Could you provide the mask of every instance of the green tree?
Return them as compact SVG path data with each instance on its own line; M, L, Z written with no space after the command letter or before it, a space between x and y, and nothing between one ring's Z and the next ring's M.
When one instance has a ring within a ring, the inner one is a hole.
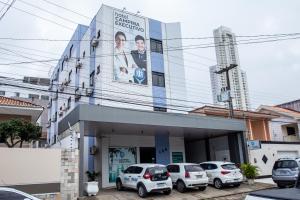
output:
M0 142L4 143L10 148L12 148L19 144L19 147L22 148L23 142L29 142L37 140L41 137L41 127L33 124L30 122L25 120L19 119L11 119L13 120L9 120L0 122Z

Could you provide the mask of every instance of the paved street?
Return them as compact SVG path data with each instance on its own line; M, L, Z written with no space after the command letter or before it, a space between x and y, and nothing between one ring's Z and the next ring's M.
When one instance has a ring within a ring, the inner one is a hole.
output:
M267 184L263 183L256 183L253 185L243 184L237 188L228 187L221 190L216 189L212 187L208 187L205 191L202 192L197 190L190 190L183 194L178 192L174 189L171 195L167 196L160 194L151 194L145 199L152 200L152 199L159 200L161 199L166 200L188 200L215 199L222 200L233 199L235 200L244 199L247 193L252 191L264 189L274 187L274 185ZM90 197L82 198L82 200L135 200L140 199L137 194L134 190L128 190L119 192L114 189L104 190L100 191L98 196L94 197Z

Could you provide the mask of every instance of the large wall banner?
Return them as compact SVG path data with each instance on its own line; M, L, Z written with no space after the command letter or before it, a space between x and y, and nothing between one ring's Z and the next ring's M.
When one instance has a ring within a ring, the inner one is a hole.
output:
M114 14L114 67L113 71L114 75L114 80L122 82L140 84L147 85L147 62L146 39L145 20L144 18L117 11L115 9Z
M135 147L127 148L119 147L115 147L117 148L109 148L109 183L115 183L116 179L122 170L124 170L129 166L133 164L136 164L137 160L137 156L136 149Z

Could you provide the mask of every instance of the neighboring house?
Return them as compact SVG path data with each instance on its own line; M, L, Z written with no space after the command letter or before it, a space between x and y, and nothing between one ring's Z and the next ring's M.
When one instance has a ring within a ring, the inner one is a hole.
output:
M49 101L49 94L48 90L50 81L48 78L30 77L25 76L23 79L18 79L7 77L0 76L0 96L8 97L35 104L40 106L44 108L44 110L37 122L42 128L42 135L41 139L39 143L39 147L44 147L47 143L47 138L48 116L48 110L47 105Z
M26 120L33 122L31 123L36 123L37 121L40 117L43 111L43 107L40 106L29 102L15 99L6 97L0 96L0 121L4 121L12 119L20 118ZM30 144L32 145L27 144L27 148L33 146L31 145L38 146L38 144ZM6 145L4 144L0 144L1 147L6 147ZM22 146L26 147L26 143Z
M276 106L269 106L261 105L257 110L258 112L263 113L275 115L278 115L279 117L275 119L272 119L269 124L269 128L271 133L271 140L274 141L295 142L300 142L300 112L293 110Z
M300 112L300 99L299 99L297 100L296 100L288 102L278 105L276 106L280 107L293 110Z
M248 136L247 139L250 140L256 140L267 141L271 140L271 136L269 128L270 119L271 120L275 119L280 116L273 114L268 114L257 112L252 111L234 110L234 118L238 119L242 119L245 121L247 128L248 132ZM229 109L225 108L209 106L203 106L205 107L198 108L190 112L190 113L194 113L201 114L208 116L219 116L228 118L229 116Z

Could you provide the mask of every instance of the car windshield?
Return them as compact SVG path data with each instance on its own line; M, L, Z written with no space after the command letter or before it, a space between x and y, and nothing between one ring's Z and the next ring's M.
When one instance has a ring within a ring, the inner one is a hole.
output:
M293 160L283 160L281 161L276 161L274 165L274 169L283 168L294 168L298 167L297 162Z
M233 170L238 169L235 164L224 164L220 166L223 167L221 168L228 170Z
M204 170L198 165L185 165L184 167L187 172L199 172Z

